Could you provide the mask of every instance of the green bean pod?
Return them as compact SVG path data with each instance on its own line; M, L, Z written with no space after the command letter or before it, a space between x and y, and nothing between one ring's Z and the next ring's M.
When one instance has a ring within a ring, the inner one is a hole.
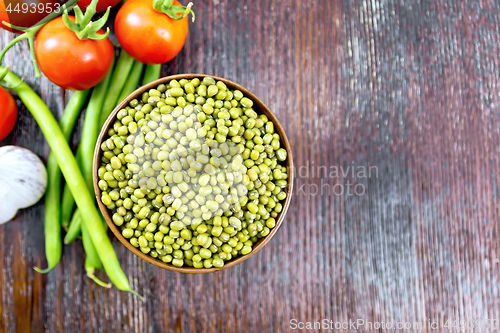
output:
M109 87L103 106L98 125L100 128L104 124L114 108L115 108L117 102L120 94L124 86L127 81L135 60L122 49L115 68L113 71L113 75Z
M111 284L107 284L102 281L95 276L95 269L102 269L102 265L97 252L93 244L88 231L84 223L81 227L82 235L82 241L85 252L86 257L85 262L85 268L87 276L99 285L106 288L111 288Z
M122 101L123 100L134 91L136 90L140 82L141 75L144 67L144 64L136 61L133 66L132 70L128 79L118 99L118 103Z
M53 152L57 159L58 163L78 206L84 211L83 220L89 231L90 237L96 249L110 280L116 285L118 289L131 292L138 295L130 286L127 278L119 264L116 254L103 226L101 222L101 216L96 207L94 202L94 198L88 190L84 177L80 171L76 160L57 122L51 112L40 97L23 81L12 72L8 72L4 80L7 83L15 90L40 127ZM5 69L1 65L0 70Z
M146 68L143 80L142 81L142 85L145 85L149 83L157 80L160 78L161 74L162 65L161 64L157 65L153 65L147 65Z
M80 157L78 161L80 166L89 191L93 192L92 170L93 154L99 131L99 119L103 104L112 75L111 69L105 79L94 88L87 108L83 127L81 143L79 147ZM102 265L100 260L85 224L81 224L82 238L86 256L85 265L88 277L97 283L102 286L108 286L94 276L95 269L102 269ZM101 217L102 225L104 223Z
M69 230L70 224L73 219L72 217L75 201L67 182L66 181L63 191L61 202L61 224L65 230ZM77 161L78 165L81 165L82 153L82 149L80 145L75 153L75 157Z
M84 122L81 142L79 148L81 151L81 159L79 163L81 166L82 172L87 184L89 191L93 192L92 168L94 151L100 127L99 126L99 119L104 101L108 91L108 86L111 90L112 87L109 87L112 74L112 69L110 71L104 80L95 87L92 93L87 109Z
M54 268L60 260L62 253L61 228L60 213L61 209L60 205L61 185L61 172L55 156L52 152L48 158L47 168L49 179L45 200L45 245L48 268L43 270L37 267L34 268L37 272L45 274ZM62 116L59 124L67 142L68 141L83 105L88 95L88 90L84 91L78 91L73 94Z
M64 244L69 244L75 240L80 234L82 222L82 217L80 212L78 208L77 208L74 213L72 218L69 224L69 227L67 232L64 238Z
M65 183L62 194L61 203L61 224L63 228L67 231L70 224L70 219L71 221L74 206L75 202L70 189L67 183Z

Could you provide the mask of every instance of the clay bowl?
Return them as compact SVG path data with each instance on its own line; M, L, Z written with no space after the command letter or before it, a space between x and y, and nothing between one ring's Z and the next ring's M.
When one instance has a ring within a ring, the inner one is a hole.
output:
M161 84L166 84L173 79L177 80L199 78L200 80L209 75L201 74L179 74L162 78L139 88L118 104L109 117L101 130L96 146L93 163L93 179L97 202L106 222L113 233L123 245L136 255L148 262L159 267L176 272L193 274L202 273L209 273L223 270L238 265L257 253L261 249L274 237L283 221L291 201L293 190L294 173L292 150L283 127L280 123L275 115L260 99L247 89L240 85L229 80L220 77L210 76L214 79L224 82L229 89L238 89L247 97L251 99L254 103L253 109L260 114L264 114L275 124L275 130L280 135L283 147L287 152L288 156L287 161L287 167L289 175L288 179L289 183L287 187L287 197L283 203L283 209L276 219L276 224L267 237L258 240L254 245L252 252L244 256L238 256L226 262L222 268L209 268L177 267L143 253L139 249L134 247L121 233L119 228L113 222L110 213L107 208L101 201L101 190L98 186L98 170L100 163L102 154L101 145L116 118L118 112L129 104L130 101L140 97L142 93L156 87Z

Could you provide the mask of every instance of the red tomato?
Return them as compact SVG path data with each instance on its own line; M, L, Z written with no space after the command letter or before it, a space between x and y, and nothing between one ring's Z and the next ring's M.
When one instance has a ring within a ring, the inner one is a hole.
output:
M14 127L17 117L18 111L17 106L14 99L10 93L5 90L0 86L0 104L1 108L0 113L0 142L7 137Z
M96 8L97 12L102 12L106 11L108 7L113 7L120 3L121 0L99 0L99 1ZM91 4L91 0L81 0L78 2L78 6L84 11L85 11L87 7Z
M1 23L5 21L14 25L22 27L31 27L48 15L54 11L60 8L60 4L58 0L0 0L0 27L8 31L21 33L19 31L15 31Z
M165 14L157 12L153 9L152 0L128 0L121 8L117 14L115 21L115 33L123 49L134 58L139 61L146 64L161 64L172 60L181 50L187 38L189 26L187 17L180 20L176 20L172 19ZM179 1L175 0L173 5L180 5Z
M61 17L59 17L50 22L42 28L36 36L35 45L35 53L41 70L53 83L65 89L78 90L86 90L96 85L103 80L111 68L114 56L114 49L112 44L107 38L101 41L89 40L80 40L73 31L69 30L65 25ZM70 17L74 22L74 17ZM99 33L105 33L99 30Z

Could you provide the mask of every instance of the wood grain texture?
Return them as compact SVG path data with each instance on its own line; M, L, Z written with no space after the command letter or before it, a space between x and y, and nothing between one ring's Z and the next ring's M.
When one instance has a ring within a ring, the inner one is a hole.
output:
M14 221L0 227L0 332L291 332L290 320L315 321L327 318L337 321L364 319L370 321L416 321L483 318L500 318L500 245L499 241L500 199L500 107L500 3L495 0L462 1L458 0L232 1L215 0L196 3L197 21L191 25L187 45L177 58L163 67L163 74L204 73L225 77L246 86L271 107L283 124L293 147L297 167L296 192L287 216L275 238L255 256L232 269L207 275L184 275L159 269L142 261L113 239L118 256L135 289L145 295L145 301L113 289L104 291L83 276L84 253L80 242L64 248L63 260L54 271L43 277L32 270L33 265L44 265L43 202L20 213ZM35 80L26 45L22 43L7 55L6 62L40 94L58 117L69 95L43 79ZM13 134L1 143L27 147L46 160L49 150L33 118L19 102L20 118ZM326 173L319 167L376 167L379 174L368 177ZM365 195L337 195L331 191L349 183L362 185ZM1 32L0 47L12 39L11 33ZM364 327L356 332L372 332ZM325 191L315 195L317 188Z

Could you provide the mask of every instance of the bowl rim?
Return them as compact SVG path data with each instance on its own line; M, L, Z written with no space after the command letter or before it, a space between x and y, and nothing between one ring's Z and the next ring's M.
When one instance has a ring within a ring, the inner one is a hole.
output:
M100 131L95 148L93 162L93 182L96 200L103 216L108 226L116 237L126 248L139 257L149 263L161 268L177 272L191 274L200 274L216 272L233 267L243 262L253 256L259 251L274 237L282 223L289 208L293 193L294 177L293 155L290 143L283 127L275 115L265 103L249 90L237 83L224 78L206 74L177 74L164 77L142 86L130 94L118 104L109 116ZM260 239L255 243L251 253L241 256L236 257L225 263L223 267L219 268L214 267L210 268L179 267L165 263L159 259L151 257L133 246L121 233L117 225L115 225L107 208L101 201L101 190L98 185L98 171L102 154L101 145L116 117L118 112L129 104L131 100L135 99L147 90L154 88L161 84L165 84L171 80L192 79L197 78L201 79L205 77L210 77L216 80L225 83L228 88L240 90L245 96L249 98L257 105L260 112L265 115L273 122L287 153L287 165L288 175L287 196L283 204L283 208L276 220L275 226L266 237Z

